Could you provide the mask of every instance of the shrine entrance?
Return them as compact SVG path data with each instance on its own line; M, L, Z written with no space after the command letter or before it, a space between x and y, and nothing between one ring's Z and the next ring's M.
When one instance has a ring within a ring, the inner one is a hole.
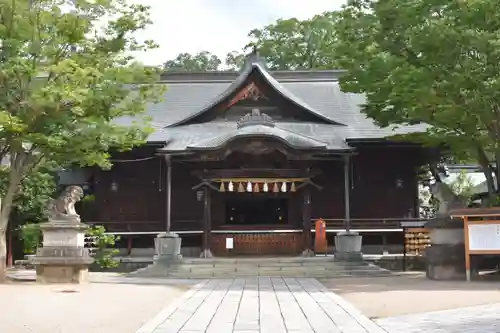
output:
M239 227L247 226L280 225L286 225L288 222L288 207L289 201L287 197L265 193L228 193L226 197L226 218L225 225Z

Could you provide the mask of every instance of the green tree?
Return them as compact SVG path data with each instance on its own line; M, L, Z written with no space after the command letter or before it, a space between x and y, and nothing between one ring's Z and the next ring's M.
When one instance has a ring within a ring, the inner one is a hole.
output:
M496 176L496 183L500 181L498 168L491 168L489 161L493 158L500 167L500 54L498 47L500 40L500 2L493 0L472 1L426 0L403 1L393 0L355 0L348 3L339 14L335 29L338 40L334 48L334 54L342 68L348 70L348 74L341 79L343 91L366 94L366 102L362 110L382 126L425 123L429 125L427 132L421 135L412 135L411 139L417 139L429 144L445 143L456 160L475 160L480 164L487 179L490 196L494 195L495 187L492 171Z
M166 61L164 65L164 69L175 71L214 71L218 70L222 62L217 56L207 51L202 51L198 53L193 55L189 53L181 53L177 55L174 59Z
M253 41L245 48L256 47L261 55L266 61L270 69L277 70L306 69L338 69L336 60L332 54L332 49L337 40L335 36L334 29L337 16L336 12L325 12L310 19L304 20L299 20L295 18L285 19L279 19L275 23L268 25L261 29L255 29L250 32L249 36Z
M150 23L148 6L127 4L125 0L92 1L88 0L0 0L0 160L7 160L9 164L7 186L0 211L0 280L5 279L5 233L14 202L24 178L41 164L47 162L60 164L97 165L105 168L110 167L108 151L112 148L125 150L143 142L150 130L146 122L141 122L131 126L120 125L115 118L140 115L144 111L146 103L157 100L162 90L155 85L159 72L157 68L148 68L134 61L130 54L156 47L151 41L141 43L133 38L133 33L142 29Z
M49 169L43 167L39 167L24 175L14 199L10 218L14 219L17 223L32 222L36 223L44 221L46 217L46 211L48 204L56 190L56 186L55 173ZM9 183L9 168L5 166L0 168L0 197L4 197L6 193Z
M225 64L227 70L235 71L239 71L242 67L244 64L245 58L245 54L237 51L231 51L226 55Z

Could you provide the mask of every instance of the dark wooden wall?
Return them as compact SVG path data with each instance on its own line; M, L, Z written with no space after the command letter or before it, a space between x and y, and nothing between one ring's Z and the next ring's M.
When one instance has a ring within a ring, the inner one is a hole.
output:
M421 163L419 149L410 147L382 147L372 146L370 147L358 147L357 155L353 157L351 204L351 217L356 218L392 218L407 217L418 208L418 184L417 173L419 164ZM398 179L402 181L401 187L396 186Z
M390 218L404 217L417 208L417 167L420 162L414 150L406 148L368 147L358 147L358 154L352 159L351 190L351 218ZM117 162L110 171L95 171L94 176L94 191L96 198L97 221L106 222L138 222L131 228L135 231L154 229L149 231L164 230L166 218L166 165L162 156L139 162ZM202 230L203 202L198 200L196 191L191 188L201 181L192 175L193 171L198 169L227 168L224 163L213 163L182 162L174 160L172 170L172 210L171 214L173 230ZM289 168L309 166L321 169L323 173L313 179L324 188L320 191L311 187L312 218L341 218L345 217L344 190L344 177L343 160L338 161L290 162ZM286 193L290 197L289 212L289 227L301 228L303 194L300 190L294 193ZM212 190L212 225L214 229L220 228L225 220L225 194ZM129 154L119 154L116 158L125 160L154 156L155 148L141 148ZM117 191L110 190L113 179L119 187ZM396 186L397 178L402 181L402 188ZM141 226L140 221L150 226Z

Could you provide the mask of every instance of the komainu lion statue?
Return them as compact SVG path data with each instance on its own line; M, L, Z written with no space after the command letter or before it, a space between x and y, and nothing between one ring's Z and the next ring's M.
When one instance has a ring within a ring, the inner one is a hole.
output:
M81 222L79 214L75 211L75 203L81 200L84 194L82 188L78 186L68 186L61 194L58 198L54 199L50 204L48 208L48 213L50 220L61 220L71 222Z

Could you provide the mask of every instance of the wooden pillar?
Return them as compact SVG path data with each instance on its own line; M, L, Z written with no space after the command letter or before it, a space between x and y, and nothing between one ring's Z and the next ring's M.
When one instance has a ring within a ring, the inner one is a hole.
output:
M211 245L211 193L209 188L205 186L204 191L204 200L203 223L203 234L202 251L200 257L205 258L210 258L213 256L210 249Z
M464 216L463 219L464 223L465 251L465 263L466 277L466 281L470 282L471 280L471 259L470 254L469 233L469 223L468 216Z
M165 155L165 159L167 167L166 184L166 216L165 220L166 226L166 232L169 233L171 229L171 181L172 167L171 158L169 155Z
M344 192L345 210L345 214L344 223L346 231L346 232L350 232L351 227L350 204L350 156L346 155L344 159Z
M304 243L304 247L303 256L310 256L314 255L312 248L312 240L311 231L312 227L311 218L311 193L309 187L305 187L303 194L303 208L302 213L303 227Z

